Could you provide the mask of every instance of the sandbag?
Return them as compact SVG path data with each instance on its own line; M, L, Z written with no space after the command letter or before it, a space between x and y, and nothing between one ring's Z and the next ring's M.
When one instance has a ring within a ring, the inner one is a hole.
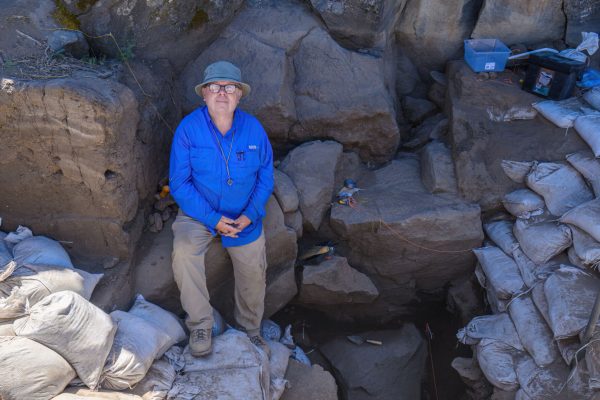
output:
M59 394L75 376L75 372L68 362L55 352L32 340L26 338L12 336L14 337L0 337L0 398L6 400L48 400Z
M111 348L116 329L116 326L108 315L75 292L66 291L50 294L32 307L28 316L17 319L13 324L16 334L36 341L55 351L67 360L75 370L80 379L91 389L97 388L105 361Z
M558 216L562 215L571 209L581 204L593 199L593 195L580 174L572 166L554 163L539 163L534 166L526 179L527 186L543 197L547 208L551 214Z
M546 118L559 127L567 129L573 126L576 119L581 116L586 114L595 112L595 110L590 107L586 103L575 97L573 97L568 99L560 101L547 100L532 104L532 106Z
M517 332L523 346L532 357L538 366L543 366L549 365L557 359L559 354L556 345L553 341L553 334L540 314L529 296L521 296L512 300L509 306L509 313Z
M497 247L490 246L474 249L473 251L480 263L488 281L494 287L499 298L504 299L509 299L523 290L525 285L521 276L518 268L513 259L508 256Z
M572 242L571 232L568 226L551 221L534 219L530 220L524 220L520 219L515 222L513 229L514 234L518 241L523 252L535 263L540 265L545 263L568 248Z
M18 269L11 277L0 283L0 320L13 319L20 317L26 314L28 306L32 306L50 294L67 290L75 292L89 300L95 287L103 275L99 274L92 274L82 270L42 265L25 265Z
M513 221L501 220L499 221L489 222L484 224L484 230L488 237L509 256L513 256L513 252L519 247L519 245L513 233Z
M514 216L518 218L528 219L533 216L537 216L543 214L545 205L543 198L532 191L528 189L519 189L505 195L502 202L506 210Z
M13 260L9 260L4 266L0 266L0 282L2 282L12 275L17 268L17 263Z
M16 335L14 331L13 325L13 321L11 320L6 320L4 321L0 321L0 336L14 336Z
M600 243L586 233L575 226L571 226L571 229L573 241L573 250L578 259L585 267L596 268L600 263Z
M86 388L76 387L67 387L63 393L53 399L54 400L148 400L133 394L128 394L120 392L103 390L95 391Z
M523 352L524 348L518 335L512 320L507 313L499 313L501 314L486 315L473 318L465 327L459 330L456 336L461 343L471 345L479 343L483 339L492 339L504 342L504 343L513 347Z
M16 244L25 239L32 237L33 235L32 231L29 228L19 225L16 230L16 231L8 233L4 238L4 240L7 244L11 250Z
M583 99L590 105L597 110L600 111L600 87L595 87L588 91L583 95Z
M501 166L505 174L513 181L517 183L524 183L526 178L534 164L534 162L532 161L523 162L506 160L501 160Z
M507 310L506 305L507 301L498 298L498 295L496 290L491 283L486 278L480 263L477 263L475 270L475 274L479 283L481 287L485 289L486 296L487 302L491 309L494 314L505 312Z
M583 382L581 376L577 373L567 382L569 378L569 368L562 361L558 361L546 367L541 367L537 366L531 357L523 356L518 359L516 368L518 380L522 390L532 399L572 400L575 399L590 399L592 394Z
M6 235L4 232L0 232L0 268L1 268L7 264L13 259L12 252L7 245L7 244L4 239Z
M269 360L270 380L270 400L278 400L283 393L288 382L285 378L285 373L290 359L291 351L288 347L276 341L268 340L267 342L271 351L271 355Z
M519 246L513 253L514 260L519 269L522 278L527 287L531 288L535 286L539 279L537 275L538 271L538 265L531 260L525 254Z
M549 276L544 285L544 290L548 305L548 313L550 321L550 326L553 332L555 338L560 339L572 337L578 334L587 324L597 294L600 289L600 281L591 274L578 268L562 265L559 269Z
M145 300L142 295L138 294L133 305L129 311L133 315L140 317L168 335L169 339L159 350L157 357L162 356L170 347L186 338L185 332L178 317L156 305Z
M556 340L557 345L560 353L566 365L571 365L575 356L577 352L581 347L581 343L579 338L574 337L576 338L560 339Z
M144 400L162 400L166 399L168 393L172 386L177 374L174 367L165 359L161 359L154 362L143 379L129 392L139 396Z
M200 358L196 358L191 355L187 346L184 352L185 362L184 373L177 376L171 390L168 395L168 399L189 400L236 399L261 400L269 400L269 371L268 360L262 356L245 334L235 330L230 329L213 339L213 350L210 355Z
M579 117L575 122L575 129L579 135L589 146L594 154L595 157L600 157L600 114L594 114L592 115L587 115Z
M595 240L600 242L600 199L596 199L580 205L564 215L560 219L561 222L576 226L594 238Z
M589 385L590 389L595 390L600 389L600 332L596 332L593 336L585 350L585 362L588 370L589 376Z
M68 254L58 242L49 238L42 236L34 236L23 240L16 244L13 249L13 256L18 265L30 264L33 265L52 265L67 268L73 268L73 265Z
M476 346L476 352L479 365L487 380L495 386L506 391L513 391L518 389L519 385L515 368L513 357L517 356L519 352L509 345L497 340L491 339L482 339Z
M566 156L567 161L589 182L593 190L595 197L600 197L600 160L592 157L583 152L576 152L578 153L573 153Z
M130 389L143 379L160 351L171 339L165 332L143 319L132 314L118 310L111 313L110 315L117 328L112 347L105 363L100 383L103 388L114 390L121 390Z
M567 253L568 255L569 263L582 269L588 268L584 265L583 260L578 257L573 247L572 247L570 248L569 248Z
M544 319L548 326L551 326L551 322L549 314L549 306L545 296L544 285L545 280L540 282L536 285L532 287L531 294L532 300L538 310Z

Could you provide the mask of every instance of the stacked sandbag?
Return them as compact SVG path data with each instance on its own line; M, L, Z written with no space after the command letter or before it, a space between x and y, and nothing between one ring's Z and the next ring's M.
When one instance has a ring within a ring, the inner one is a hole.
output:
M458 335L460 341L472 346L475 362L469 369L461 368L456 370L473 376L472 368L480 368L487 381L497 389L494 393L501 393L512 399L555 399L592 398L593 390L600 389L600 342L591 341L585 362L580 361L574 372L570 373L576 354L583 346L580 336L587 326L596 296L600 290L600 280L590 269L600 265L600 200L593 197L600 188L600 162L584 153L576 153L568 156L567 163L504 161L502 166L509 178L523 187L506 194L502 203L509 214L484 223L484 229L489 239L485 247L473 250L479 262L475 272L480 283L484 287L493 315L474 318Z

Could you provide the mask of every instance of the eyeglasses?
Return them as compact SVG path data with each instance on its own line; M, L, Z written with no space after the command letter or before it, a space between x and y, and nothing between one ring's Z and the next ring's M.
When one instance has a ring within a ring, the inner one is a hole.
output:
M236 88L239 88L239 86L234 84L230 84L222 85L214 83L211 83L206 86L211 93L219 93L222 89L228 94L232 94L235 92Z

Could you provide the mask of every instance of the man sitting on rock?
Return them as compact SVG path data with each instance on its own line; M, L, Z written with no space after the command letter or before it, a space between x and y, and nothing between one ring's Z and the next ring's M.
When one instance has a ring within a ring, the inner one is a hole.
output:
M211 353L211 333L213 319L205 273L205 254L215 236L219 235L232 260L235 282L235 303L234 316L238 327L246 332L253 344L269 354L268 346L260 334L260 324L264 309L266 263L265 240L262 224L266 203L273 190L273 168L272 149L265 130L256 118L236 108L241 98L249 94L250 86L242 81L241 72L234 64L220 60L208 66L204 72L204 80L194 88L207 105L197 109L182 120L174 135L170 158L170 190L180 209L172 228L174 233L172 264L175 280L180 290L182 306L187 313L186 323L190 331L189 347L192 355L198 357Z

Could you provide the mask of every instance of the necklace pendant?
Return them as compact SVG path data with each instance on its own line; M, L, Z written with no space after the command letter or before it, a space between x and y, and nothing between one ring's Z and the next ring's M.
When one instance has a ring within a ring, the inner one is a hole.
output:
M233 180L230 178L227 180L227 184L230 186L233 184Z

